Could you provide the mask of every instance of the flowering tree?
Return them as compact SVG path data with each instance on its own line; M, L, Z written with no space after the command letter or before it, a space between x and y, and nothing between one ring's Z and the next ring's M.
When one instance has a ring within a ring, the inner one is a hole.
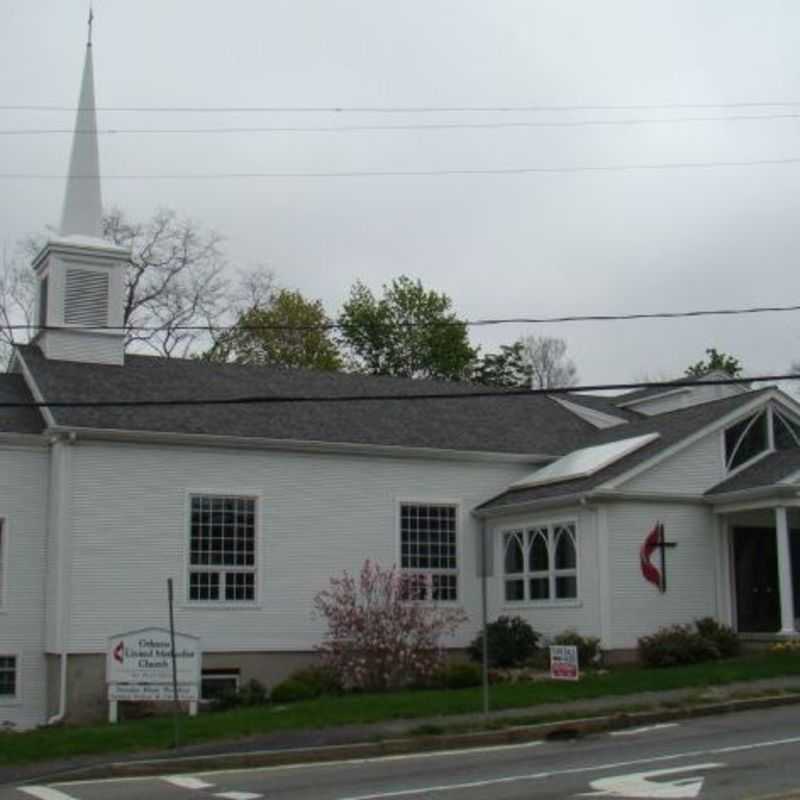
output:
M329 587L315 595L314 602L316 613L327 620L328 629L322 644L318 648L325 664L334 670L343 685L373 691L392 689L429 678L443 661L442 638L451 635L468 618L462 609L449 606L437 606L418 598L431 595L421 589L426 577L403 574L395 567L383 569L376 563L366 560L357 578L345 571L340 578L331 578Z

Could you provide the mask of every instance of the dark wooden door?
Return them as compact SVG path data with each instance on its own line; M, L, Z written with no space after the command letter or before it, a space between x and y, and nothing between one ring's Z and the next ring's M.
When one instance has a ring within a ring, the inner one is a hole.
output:
M778 581L777 549L775 529L770 528L734 528L734 559L737 611L737 624L739 632L777 632L780 627L780 601Z

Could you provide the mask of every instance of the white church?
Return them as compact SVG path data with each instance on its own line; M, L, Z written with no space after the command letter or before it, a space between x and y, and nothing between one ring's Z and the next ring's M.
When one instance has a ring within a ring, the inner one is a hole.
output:
M357 571L365 558L427 576L431 602L462 605L469 619L449 646L461 649L480 630L484 589L490 617L519 614L546 636L571 628L598 638L611 658L632 655L639 637L665 625L710 615L753 638L795 635L800 599L800 406L776 388L753 390L698 381L695 385L638 391L613 398L577 394L475 397L477 386L334 373L227 365L127 354L120 330L127 253L100 239L101 188L96 134L74 136L60 233L47 243L32 264L39 285L39 335L14 353L7 374L0 375L0 722L20 727L106 716L106 643L120 632L167 624L166 580L176 582L176 627L201 640L205 680L275 682L310 659L324 629L311 615L313 596L342 570ZM91 45L85 62L76 129L96 130ZM262 395L277 402L243 405L136 405L142 401L233 398ZM279 402L296 395L326 397L327 403ZM91 406L109 399L131 405Z

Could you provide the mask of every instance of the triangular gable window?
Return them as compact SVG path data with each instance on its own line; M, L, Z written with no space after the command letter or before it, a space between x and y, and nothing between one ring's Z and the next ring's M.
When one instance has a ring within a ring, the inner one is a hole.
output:
M767 411L765 410L735 424L725 431L725 446L726 468L730 471L749 461L769 448Z

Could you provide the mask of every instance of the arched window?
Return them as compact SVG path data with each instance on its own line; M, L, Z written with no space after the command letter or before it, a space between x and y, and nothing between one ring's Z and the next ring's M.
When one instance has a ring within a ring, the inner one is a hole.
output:
M577 566L578 560L577 530L574 522L540 525L523 530L519 529L504 531L502 535L504 574L504 594L506 603L532 603L575 600L578 594Z
M725 430L725 447L726 469L730 471L746 463L767 450L769 446L767 409L738 422Z

